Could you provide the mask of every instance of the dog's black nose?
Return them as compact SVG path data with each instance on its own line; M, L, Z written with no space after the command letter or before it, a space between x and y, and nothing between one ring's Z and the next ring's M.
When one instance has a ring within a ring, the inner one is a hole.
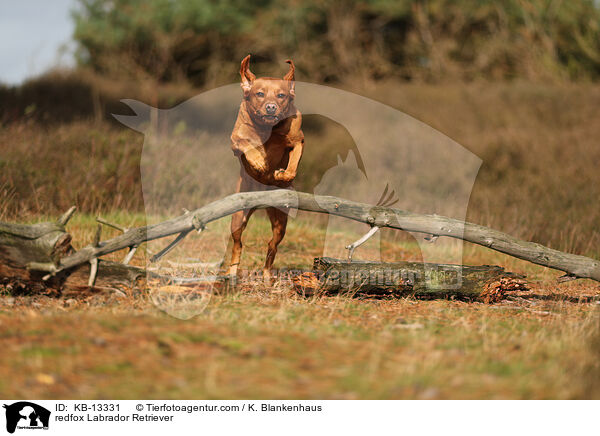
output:
M273 103L267 103L265 107L267 114L271 115L275 113L277 109L277 105Z

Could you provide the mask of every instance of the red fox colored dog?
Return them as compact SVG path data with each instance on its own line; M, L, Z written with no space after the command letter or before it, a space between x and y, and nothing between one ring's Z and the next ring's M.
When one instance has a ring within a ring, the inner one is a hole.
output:
M267 77L257 78L249 69L250 54L242 60L240 71L243 96L238 115L231 137L233 153L240 159L241 168L236 192L241 192L290 187L297 173L298 165L303 152L304 136L301 129L302 115L294 106L295 88L294 65L292 61L288 60L290 67L288 73L282 79ZM286 229L288 216L287 211L275 208L266 208L271 223L273 235L269 243L263 273L265 278L270 278L271 270L277 251L277 247L284 237ZM254 209L238 211L232 216L231 229L233 244L230 266L227 275L237 275L242 249L242 234Z

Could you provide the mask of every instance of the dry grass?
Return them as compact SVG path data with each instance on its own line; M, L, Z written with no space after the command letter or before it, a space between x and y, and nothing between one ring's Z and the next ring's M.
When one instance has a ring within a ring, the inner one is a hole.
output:
M5 356L0 363L0 391L5 397L68 398L520 398L598 398L598 327L598 304L576 301L581 295L600 296L600 285L585 281L556 286L554 272L478 248L468 248L466 254L466 263L499 263L512 270L527 273L534 288L531 293L493 305L444 300L418 301L413 299L361 300L343 296L305 298L295 293L289 281L278 281L271 288L257 281L244 285L240 293L213 296L205 312L186 322L167 315L152 304L150 294L108 295L85 295L72 299L31 296L0 296L0 344ZM276 265L308 268L319 252L323 234L303 216L291 223ZM256 215L248 228L242 268L252 270L261 266L268 234L268 220ZM91 218L76 216L69 229L81 242L92 238L94 227ZM401 259L419 258L418 246L411 241L385 246ZM144 217L112 215L110 220L139 224ZM192 242L179 256L195 255L197 246ZM144 256L140 252L134 263L144 264ZM221 223L207 229L208 237Z
M2 297L1 342L5 357L0 364L2 376L0 389L4 397L67 398L364 398L598 398L599 392L585 385L598 375L596 360L599 354L587 345L594 319L593 308L569 303L543 303L534 311L518 304L486 305L445 301L427 302L409 300L383 301L355 301L345 298L321 298L307 301L295 296L257 289L243 295L213 298L208 311L192 321L183 322L160 313L145 298L125 299L95 297L66 304L59 300L17 298L9 308Z
M213 296L207 310L193 320L183 321L167 316L152 304L148 295L84 295L75 299L0 295L0 343L4 357L0 361L0 392L4 397L73 398L600 398L600 336L598 305L579 297L600 295L599 284L587 280L556 285L558 273L479 247L465 246L465 264L499 264L511 271L527 274L532 287L531 294L493 305L451 301L361 300L344 297L301 298L286 281L268 288L257 282L237 294ZM484 159L469 206L468 220L568 251L600 257L597 201L600 190L597 108L600 102L600 88L591 85L547 86L516 83L444 86L406 85L380 85L358 91L404 110L457 140ZM0 219L37 221L77 204L80 211L68 227L79 247L92 241L95 213L129 227L145 224L138 165L143 136L96 120L67 124L42 126L31 121L8 124L0 127ZM316 120L307 129L307 151L298 188L310 191L342 152L349 150L347 132L331 123ZM328 221L301 214L291 223L275 266L306 269L322 251ZM270 227L264 217L254 216L247 233L242 268L252 271L261 267ZM391 230L385 234L381 248L384 259L419 259L421 255L413 238ZM178 254L192 257L205 247L222 254L224 221L210 226L207 232L185 243ZM360 247L361 256L370 257L372 247ZM133 262L144 264L143 249Z
M597 223L598 211L596 204L600 194L600 174L594 165L600 158L600 149L596 140L600 135L597 109L600 104L600 87L589 85L544 86L518 82L511 84L494 85L483 83L466 86L381 86L363 93L400 109L446 134L480 157L483 161L469 204L467 220L498 229L524 239L537 241L563 250L597 256L600 243L600 232Z

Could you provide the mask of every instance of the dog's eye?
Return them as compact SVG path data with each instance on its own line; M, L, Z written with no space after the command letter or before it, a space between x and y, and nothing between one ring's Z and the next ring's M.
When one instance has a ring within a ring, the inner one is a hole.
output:
M257 95L259 97L264 97L265 94L262 92L257 92L256 96Z
M281 93L280 93L276 96L279 98L284 98L285 96L285 94Z

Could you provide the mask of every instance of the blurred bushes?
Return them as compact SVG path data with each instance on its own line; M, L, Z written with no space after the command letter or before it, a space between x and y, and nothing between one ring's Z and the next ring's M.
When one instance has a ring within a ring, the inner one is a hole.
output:
M130 112L128 107L119 101L124 98L131 98L150 103L154 106L164 108L171 107L194 96L197 92L187 82L162 84L158 87L154 81L137 81L129 79L117 79L99 74L84 68L74 70L50 71L38 77L29 80L19 86L4 86L0 84L0 125L24 120L40 122L44 124L62 123L80 120L107 120L116 122L111 114L115 113L126 114Z
M555 1L551 0L508 0L501 2L490 0L324 0L293 1L265 0L80 0L80 6L74 13L76 24L75 38L79 45L79 62L105 74L169 81L188 79L195 85L212 86L235 80L239 59L251 52L261 64L257 69L267 72L285 69L279 63L290 56L297 62L299 79L321 82L335 82L353 78L374 80L396 76L408 80L428 80L525 77L531 79L552 77L574 79L597 79L600 73L600 8L594 0Z
M104 124L94 125L84 121L57 125L46 126L30 121L8 124L0 130L0 142L3 146L0 155L0 220L18 216L20 220L39 215L54 216L76 204L80 211L89 212L104 210L126 210L135 211L143 208L139 163L142 145L139 135L130 130L115 130Z

